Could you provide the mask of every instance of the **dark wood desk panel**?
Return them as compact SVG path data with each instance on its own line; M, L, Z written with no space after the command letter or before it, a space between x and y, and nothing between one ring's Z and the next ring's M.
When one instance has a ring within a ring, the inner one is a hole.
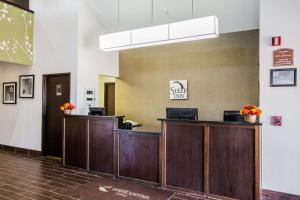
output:
M127 177L156 183L159 183L159 142L160 134L148 134L136 133L134 134L123 131L122 132L118 131L119 135L119 176Z
M113 143L113 138L114 118L102 118L101 120L97 119L91 119L93 118L89 119L89 169L93 171L96 171L109 174L113 174L113 148L114 150Z
M212 194L245 200L255 200L255 129L239 127L210 126L209 131L209 193Z
M181 188L192 190L200 192L204 192L204 126L200 124L193 124L185 122L168 122L166 126L166 185Z
M65 136L64 141L64 149L63 164L66 165L83 168L88 170L100 172L108 174L113 174L114 162L113 164L115 151L114 150L114 134L113 130L119 128L119 127L123 120L123 116L98 116L76 115L64 116L65 121L64 125L66 138Z
M65 141L64 146L64 157L63 157L65 165L77 167L86 169L87 163L87 120L80 118L71 118L67 117L69 118L65 118L65 122L64 141Z

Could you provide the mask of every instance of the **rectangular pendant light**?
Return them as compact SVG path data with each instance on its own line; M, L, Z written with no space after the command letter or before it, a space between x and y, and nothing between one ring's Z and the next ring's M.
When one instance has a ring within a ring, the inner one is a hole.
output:
M131 32L129 31L123 31L125 32L120 32L106 35L100 36L100 49L107 49L118 48L126 46L130 46L131 44Z
M211 38L215 38L219 36L218 21L217 16L212 16L208 17L200 18L189 20L163 25L150 27L115 33L100 36L100 49L104 51L115 51L143 47L174 43L204 39Z

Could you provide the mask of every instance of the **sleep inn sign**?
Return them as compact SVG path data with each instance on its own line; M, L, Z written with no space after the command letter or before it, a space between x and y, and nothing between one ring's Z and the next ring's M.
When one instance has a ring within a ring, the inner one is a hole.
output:
M173 100L187 100L188 98L188 97L187 80L174 80L170 81L170 99Z

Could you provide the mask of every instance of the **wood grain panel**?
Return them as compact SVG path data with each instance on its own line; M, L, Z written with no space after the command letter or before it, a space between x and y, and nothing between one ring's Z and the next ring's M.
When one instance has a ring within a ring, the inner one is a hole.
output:
M166 138L166 185L182 188L203 192L204 190L204 127L200 125L196 124L174 123L169 122L167 125Z
M72 166L86 169L87 163L87 121L86 119L78 118L67 117L66 119L65 117L65 154L64 152L65 158L65 164L69 166Z
M261 197L262 190L261 187L261 127L259 126L255 126L255 192L256 200L259 200Z
M209 192L209 126L207 125L205 125L204 130L204 191L207 195Z
M209 145L209 191L211 194L245 200L255 200L255 129L233 128L226 127L210 126Z
M114 151L113 138L114 118L108 118L106 119L104 118L100 120L98 119L90 119L89 124L89 169L93 171L96 171L109 174L113 174L113 153Z
M122 176L152 182L159 183L159 135L133 134L127 133L123 133L119 135L120 140L119 145L120 145L119 150L119 175Z

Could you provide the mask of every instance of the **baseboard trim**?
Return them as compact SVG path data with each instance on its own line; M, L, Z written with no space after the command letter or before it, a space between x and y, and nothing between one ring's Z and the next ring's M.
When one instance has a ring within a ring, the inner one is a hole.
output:
M22 148L6 145L0 144L0 150L6 152L8 152L16 154L24 155L29 156L41 156L43 152L34 150Z
M289 194L285 193L279 192L268 190L263 189L262 192L262 196L263 198L261 199L266 200L299 200L300 198L300 196L296 195Z

